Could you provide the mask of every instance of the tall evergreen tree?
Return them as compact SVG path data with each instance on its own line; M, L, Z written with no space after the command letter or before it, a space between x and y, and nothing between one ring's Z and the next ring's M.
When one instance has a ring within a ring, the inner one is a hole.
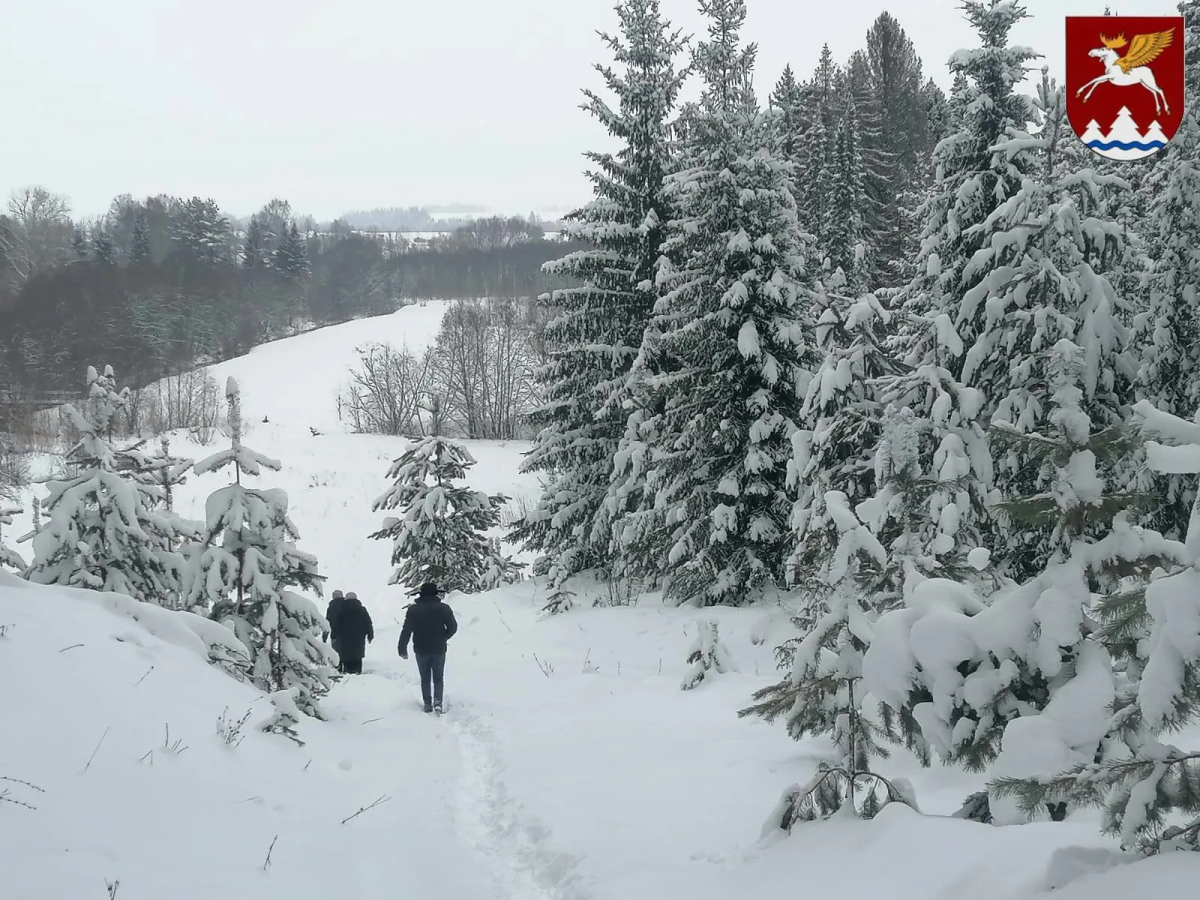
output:
M803 88L805 101L801 118L805 128L793 178L799 219L805 230L814 236L818 247L823 247L832 191L835 145L839 121L839 105L843 101L838 88L844 85L843 74L835 62L828 45L823 45L815 71Z
M289 691L296 707L305 714L320 717L317 699L330 688L330 653L321 636L329 630L314 601L289 589L313 590L320 597L323 577L318 574L316 557L297 549L298 531L288 515L288 495L281 489L252 489L243 484L243 476L258 476L262 470L279 471L282 464L243 445L239 387L231 377L226 386L231 445L194 465L198 475L232 466L235 482L210 494L206 504L206 521L199 546L192 558L186 601L188 608L208 611L211 618L228 626L250 651L249 675L255 686L268 691Z
M293 221L282 236L273 257L273 265L278 271L294 278L299 278L308 273L310 269L305 240L299 232L298 225Z
M615 508L606 505L615 454L626 425L625 382L641 346L655 300L654 267L664 252L664 224L673 217L662 187L672 165L673 142L670 121L684 77L675 60L686 43L661 15L658 0L625 0L616 8L622 28L619 35L601 35L619 67L596 65L616 105L585 89L586 108L621 145L615 152L589 152L594 200L567 217L566 234L592 246L546 266L548 272L573 279L580 286L558 290L546 300L558 314L545 331L552 358L539 374L546 400L529 418L539 430L522 471L546 473L547 483L537 507L514 529L513 536L527 548L545 553L542 565L551 573L553 609L567 602L560 588L569 575L610 562L611 520L626 502L636 502L636 489Z
M251 215L243 241L242 254L242 265L247 268L257 268L269 265L269 257L266 251L264 234L262 225L257 215Z
M794 164L799 164L801 159L806 128L804 118L807 100L806 89L795 77L790 65L784 70L771 95L769 102L770 108L777 113L775 121L775 143L772 150L781 158Z
M999 206L1019 191L1030 166L1028 157L995 151L996 144L1035 117L1029 99L1015 92L1033 51L1008 45L1009 31L1028 13L1018 0L967 0L962 7L981 39L981 47L957 52L954 63L971 81L971 102L965 106L959 131L939 144L935 156L938 176L920 212L922 227L915 277L899 295L899 329L893 350L909 372L880 380L881 402L892 407L887 451L878 455L877 483L880 493L870 518L874 527L893 530L891 549L910 561L903 566L911 573L935 571L982 543L990 524L984 510L992 478L990 457L983 429L988 417L987 394L963 381L967 347L973 347L992 326L976 288L990 271L975 260L989 238L989 222ZM904 509L908 522L896 517Z
M195 197L185 202L174 221L173 238L190 266L211 269L229 261L232 244L232 231L229 221L221 212L216 200Z
M931 175L929 161L938 143L950 133L950 122L949 99L938 84L930 77L922 88L921 101L925 112L927 141L926 142L927 152L920 154L917 163L924 181Z
M992 422L1017 433L1041 433L1052 411L1045 348L1065 339L1080 345L1087 363L1082 372L1083 408L1098 429L1123 425L1134 369L1127 355L1129 307L1116 293L1105 271L1117 269L1126 257L1122 230L1105 217L1108 206L1103 197L1129 188L1124 181L1078 166L1078 144L1067 121L1064 91L1044 74L1035 103L1042 124L1036 138L1014 127L997 152L1013 160L1028 158L1020 167L1029 172L1020 188L978 228L984 240L970 263L975 283L963 295L962 318L987 322L966 354L961 379L989 395L986 409ZM1021 581L1043 568L1051 550L1049 529L1022 522L1007 535L1005 546L1012 575ZM995 466L996 488L1008 499L1038 490L1043 479L1027 454L1029 446L1008 441ZM1114 465L1126 463L1125 453L1113 458ZM1113 471L1102 469L1103 476L1113 478Z
M868 173L864 162L857 107L851 94L846 101L843 118L840 122L826 170L829 195L825 212L826 219L821 230L824 236L825 267L832 272L841 272L838 289L856 297L867 289L873 273L868 258L875 255L868 250Z
M92 252L96 261L105 264L110 265L115 262L117 254L117 248L109 231L101 225L97 225L92 234Z
M960 67L955 67L951 90L947 102L945 133L943 137L957 135L962 129L966 122L968 108L977 93L977 89L970 82L965 71Z
M147 263L151 261L150 231L148 221L144 211L139 211L136 217L133 228L131 242L130 259L133 264L138 265Z
M751 84L755 46L741 47L739 34L747 13L744 0L701 0L701 11L709 18L708 37L695 51L695 64L704 79L703 94L685 144L683 169L670 179L681 214L670 226L668 249L680 263L663 262L658 278L665 292L657 305L652 330L657 350L675 361L673 370L648 377L642 385L655 412L643 425L649 448L648 476L635 540L650 543L634 552L659 564L668 598L702 605L746 602L765 586L781 582L789 544L787 523L791 502L785 483L791 438L812 357L811 289L804 284L807 245L798 225L787 165L769 150L769 118L759 115Z

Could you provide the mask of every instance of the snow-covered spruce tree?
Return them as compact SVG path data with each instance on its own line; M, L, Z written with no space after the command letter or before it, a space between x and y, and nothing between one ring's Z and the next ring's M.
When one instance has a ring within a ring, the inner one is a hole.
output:
M1156 494L1112 490L1112 479L1104 477L1137 450L1141 442L1131 427L1119 421L1096 421L1088 411L1088 390L1092 382L1095 357L1089 349L1062 338L1043 356L1048 360L1036 366L1047 397L1034 397L1035 403L1047 405L1049 433L1028 432L1020 425L994 420L991 433L994 444L1020 459L1031 472L1026 482L1034 489L1025 496L1011 497L996 504L994 509L1010 523L1009 543L1025 535L1034 538L1023 543L1021 563L1013 568L1031 573L1043 572L1048 565L1062 563L1078 541L1096 542L1111 530L1113 518L1124 511L1135 516L1156 505Z
M704 620L697 623L697 633L686 658L689 668L681 683L682 690L692 690L702 683L708 676L709 671L724 674L733 670L733 663L727 647L720 639L717 620Z
M547 265L547 271L570 278L580 286L556 291L547 299L558 314L544 332L552 356L538 377L544 389L544 404L530 415L530 423L539 430L522 471L545 473L546 482L540 502L514 530L511 538L547 555L537 570L550 574L552 610L570 605L561 584L573 573L610 564L611 519L626 502L637 502L638 490L631 488L614 503L606 504L616 451L627 422L625 382L639 351L655 299L654 267L663 252L664 224L672 216L663 191L664 179L674 164L670 119L685 75L675 63L686 43L661 15L658 0L623 0L618 7L621 35L601 35L620 68L596 66L616 105L585 89L586 108L620 144L616 152L589 152L594 200L568 217L567 234L592 246Z
M981 47L956 52L951 65L969 78L973 88L958 131L946 139L935 149L936 181L922 210L921 248L918 275L902 294L904 310L921 315L948 314L962 343L969 348L987 328L986 311L969 292L989 271L975 262L976 254L991 237L988 224L995 210L1018 192L1033 163L1028 156L997 152L996 145L1035 118L1030 100L1014 89L1026 76L1026 63L1037 56L1030 48L1009 45L1009 30L1028 14L1020 0L966 0L960 6L980 37ZM926 324L914 335L909 335L910 353L928 348L934 337ZM960 381L965 358L947 362L955 379Z
M883 409L881 434L874 456L874 494L855 507L858 514L889 551L889 560L880 589L895 598L902 597L924 578L937 577L974 582L974 572L967 555L984 545L987 500L991 471L986 434L978 422L985 398L980 391L958 384L944 366L927 363L905 373L881 375L875 382L879 407ZM947 316L942 315L925 325L935 332L941 354L958 355L962 350Z
M703 95L684 148L685 167L670 180L679 203L680 219L670 222L667 248L680 264L665 259L658 276L664 292L655 309L656 350L672 358L673 370L646 378L642 384L654 414L642 425L650 453L642 513L649 509L653 526L637 531L640 557L661 560L666 598L701 605L746 603L765 586L781 583L791 542L787 524L792 502L785 484L792 434L812 360L811 290L803 284L806 241L798 226L794 200L788 186L790 166L769 150L769 120L758 113L751 82L755 46L739 47L739 31L747 15L744 0L705 0L700 7L709 18L708 39L696 47L695 64L705 80Z
M796 165L800 163L804 149L806 127L805 118L807 99L807 88L796 80L791 67L786 66L769 99L769 106L776 115L773 120L772 149L776 155Z
M1154 182L1148 222L1144 222L1144 236L1152 258L1151 269L1144 281L1142 298L1145 308L1134 321L1140 353L1139 395L1157 408L1187 419L1200 409L1200 259L1194 249L1200 245L1200 0L1192 0L1179 6L1185 18L1186 94L1183 120L1177 133L1154 167ZM1164 532L1181 537L1185 532L1195 496L1195 479L1170 473L1159 480L1159 487L1167 496L1155 523Z
M308 715L321 718L317 699L329 690L332 658L321 636L329 629L314 601L289 589L297 588L320 595L323 577L318 574L316 558L294 546L299 534L288 515L288 495L281 489L247 488L242 477L260 475L262 470L279 471L282 464L243 445L240 388L232 377L226 385L231 446L195 464L197 476L232 466L234 482L211 493L206 502L206 521L199 544L192 556L185 605L196 612L207 610L211 618L228 626L249 650L248 676L258 688L279 694L276 716L271 719L270 729L285 732L294 725L286 711L293 705Z
M1185 542L1174 559L1162 552L1163 564L1149 584L1105 596L1099 603L1100 629L1096 636L1117 658L1118 685L1108 726L1122 752L1081 761L1053 777L1003 777L988 786L995 795L1018 798L1025 810L1047 803L1068 801L1103 808L1102 831L1119 838L1123 847L1149 854L1178 849L1200 850L1200 749L1188 751L1162 742L1165 733L1178 731L1200 718L1200 508L1194 504ZM1149 466L1162 473L1200 473L1200 426L1140 401L1135 408L1144 435L1158 439L1147 444Z
M11 526L13 522L13 516L22 513L23 509L0 498L0 568L10 568L19 573L25 570L26 564L23 558L14 550L7 545L4 540L3 530L5 526Z
M76 474L66 480L46 480L49 494L44 502L45 520L31 535L33 558L24 576L35 583L64 585L126 594L140 601L171 606L180 593L183 576L183 559L174 549L173 542L178 536L173 520L155 509L158 498L155 490L129 477L131 451L115 450L110 440L114 425L128 401L128 390L118 391L112 367L106 365L103 376L92 366L87 371L88 397L82 410L69 406L65 407L80 437L66 455Z
M893 800L910 801L912 790L898 788L871 770L871 758L887 758L890 754L883 743L890 735L863 712L862 658L871 641L873 625L882 610L876 606L879 597L874 586L888 559L885 549L855 515L845 494L831 490L824 499L825 518L822 525L835 535L836 546L821 568L822 591L809 594L809 608L799 620L804 636L792 649L791 673L780 682L754 693L755 704L740 711L738 716L759 715L770 721L783 717L789 733L796 740L817 734L831 737L838 756L819 765L819 776L804 791L792 794L792 820L829 816L843 807L872 818L882 804Z
M809 80L803 87L804 105L800 116L804 129L796 164L791 174L791 185L797 205L799 220L816 241L816 247L824 248L824 229L829 221L828 213L833 187L835 145L839 122L839 110L843 100L840 90L844 84L843 74L833 58L832 52L827 44L822 47L817 64Z
M883 348L891 315L870 293L854 299L817 291L825 300L825 308L816 326L816 342L825 352L825 359L808 386L799 421L800 428L793 436L793 458L788 467L788 488L798 493L791 517L795 549L789 561L788 582L799 585L815 577L839 538L836 532L823 527L824 499L831 490L845 494L852 508L874 494L874 457L883 432L883 411L875 391L876 379L898 370Z
M827 167L829 194L825 210L826 220L821 228L826 269L841 274L841 290L855 297L864 293L872 279L868 264L867 227L866 212L870 203L866 191L866 174L858 125L858 112L852 94L848 94Z
M1129 249L1120 227L1107 217L1108 198L1129 188L1124 180L1083 167L1066 117L1064 91L1044 74L1035 103L1042 124L1036 138L1014 127L997 147L997 155L1024 161L1017 167L1027 172L1018 191L1008 198L980 228L986 239L967 267L976 283L965 292L961 309L963 319L985 323L965 355L961 379L986 393L992 426L1006 435L1043 432L1054 407L1046 401L1053 390L1046 367L1057 355L1045 351L1064 339L1080 346L1082 407L1097 429L1122 425L1135 371L1129 355L1128 305L1118 297L1106 272L1118 270ZM1005 499L1026 495L1039 488L1037 444L1005 439L994 456L995 487ZM1004 530L1005 572L1020 581L1043 569L1054 539L1047 528L1025 523ZM1107 465L1127 466L1131 448L1121 445L1101 457ZM1106 467L1101 473L1111 481L1115 471Z
M389 582L416 590L425 582L433 582L446 591L476 592L511 579L520 567L510 559L499 555L498 545L485 534L500 524L501 511L508 498L501 494L491 495L457 484L477 462L462 444L436 435L420 440L393 463L387 475L394 485L372 504L373 511L398 509L402 516L388 518L381 529L369 538L393 540L392 563L397 566Z
M160 437L157 452L149 453L144 450L144 442L118 452L118 460L121 470L137 484L158 517L168 527L163 535L168 550L181 556L183 571L187 568L189 557L202 535L201 525L180 515L174 507L174 486L186 483L188 473L194 464L193 460L175 456L171 453L169 438L165 435ZM166 605L182 607L185 575L181 572L179 585L180 591Z
M1053 392L1052 435L1007 434L1026 443L1032 458L1040 456L1053 479L1044 492L1010 503L1005 511L1024 520L1054 518L1059 524L1055 552L1042 571L1022 584L1005 586L985 601L971 587L945 579L929 579L914 587L903 608L882 615L862 664L865 687L892 709L908 743L926 746L944 761L1005 776L1049 775L1074 763L1099 759L1110 752L1109 706L1117 695L1112 660L1104 646L1092 637L1096 628L1090 613L1095 593L1117 590L1121 578L1143 579L1173 553L1171 542L1130 524L1128 512L1140 499L1109 489L1096 470L1096 446L1113 443L1102 431L1098 441L1083 406L1084 350L1064 339L1053 348L1048 368ZM1001 823L1022 820L1021 810L997 805L993 795L990 812ZM1061 818L1069 810L1060 799L1047 804L1051 818Z
M1029 160L996 152L995 145L1033 117L1031 103L1013 89L1025 76L1025 63L1036 55L1029 48L1008 46L1011 27L1028 14L1019 0L967 0L961 5L981 39L981 47L956 52L951 65L971 82L958 132L940 142L934 153L936 179L919 213L922 224L916 276L896 297L898 334L889 348L909 371L880 379L879 386L891 433L877 458L879 496L865 518L891 551L907 560L902 568L936 574L949 558L982 545L991 525L986 509L992 478L991 461L982 425L990 416L986 394L964 381L965 353L990 327L985 310L969 293L989 271L974 260L988 238L988 224L995 210L1020 189Z

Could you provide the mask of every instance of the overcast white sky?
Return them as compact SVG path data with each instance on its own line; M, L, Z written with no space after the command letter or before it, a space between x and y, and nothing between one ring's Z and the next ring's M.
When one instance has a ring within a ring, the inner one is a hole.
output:
M581 151L606 146L599 125L578 108L581 87L600 84L590 65L606 58L595 30L616 28L612 0L105 0L0 0L4 70L0 124L0 191L35 183L68 195L78 216L101 213L116 193L212 196L231 214L249 214L274 196L289 199L295 211L328 219L350 209L463 202L512 213L574 205L588 198ZM926 72L948 87L945 62L954 49L972 44L972 34L953 0L750 0L745 39L759 43L758 88L765 96L787 62L806 78L826 41L840 61L862 46L866 29L885 8L901 21L925 61ZM1064 15L1100 15L1107 0L1028 0L1033 17L1020 26L1014 38L1042 52L1053 73L1062 73ZM1173 0L1114 0L1117 13L1176 16ZM691 32L702 24L695 0L662 0L664 13Z

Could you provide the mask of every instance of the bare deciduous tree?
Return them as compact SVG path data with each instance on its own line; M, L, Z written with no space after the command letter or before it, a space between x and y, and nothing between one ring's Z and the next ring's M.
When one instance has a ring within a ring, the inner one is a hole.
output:
M542 240L544 236L543 229L537 224L519 216L509 217L492 216L474 220L456 229L452 234L451 238L454 245L461 248L488 251L523 243Z
M351 371L349 387L338 397L342 413L347 416L355 432L391 435L425 435L421 414L428 402L431 354L418 357L406 348L397 348L390 344L372 343L358 349L360 363Z
M538 361L538 350L527 320L516 301L509 299L482 301L456 301L445 314L434 352L434 378L448 406L448 417L469 439L511 439L522 436L525 416L537 399L534 376Z
M72 258L73 227L70 218L70 208L66 198L35 185L16 191L9 196L5 226L0 229L0 245L7 270L2 275L17 289L39 272L64 264Z
M129 424L132 431L140 432L143 427L153 433L159 434L169 431L186 428L204 444L212 439L220 423L223 398L219 384L206 370L198 369L167 377L138 391L135 403L129 404L137 408Z

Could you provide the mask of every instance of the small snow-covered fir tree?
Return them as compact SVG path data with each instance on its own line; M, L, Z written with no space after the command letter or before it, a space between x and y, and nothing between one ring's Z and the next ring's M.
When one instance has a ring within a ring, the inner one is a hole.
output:
M670 121L684 77L675 60L686 43L661 15L658 0L623 0L617 7L620 35L601 35L619 67L596 65L616 104L587 89L585 107L617 142L616 152L589 152L595 199L566 218L568 235L591 246L546 266L548 271L567 277L579 286L558 290L545 299L558 314L544 331L551 358L538 377L545 389L543 404L528 417L539 431L521 470L547 473L541 501L513 530L513 539L546 555L539 568L549 573L552 611L571 605L562 583L572 574L611 563L611 522L640 497L640 472L625 471L621 489L610 491L613 461L629 415L627 383L655 302L654 267L664 251L664 225L672 216L662 185L673 164L674 146Z
M899 374L881 376L875 381L880 405L884 410L881 436L874 457L875 493L856 507L856 512L889 550L889 562L880 589L897 599L926 577L972 580L973 567L967 562L969 553L983 545L991 467L986 435L979 422L984 399L980 391L958 384L946 367L929 363ZM962 350L947 317L943 315L927 325L952 352Z
M162 536L169 551L180 553L185 571L188 564L189 555L194 549L203 532L200 523L188 519L178 513L174 503L174 487L187 482L187 474L194 464L193 460L175 456L171 453L169 437L160 436L157 452L147 453L143 442L118 453L122 471L134 481L166 527ZM170 605L181 607L184 575L180 575L180 592Z
M720 638L717 620L702 620L697 625L697 633L686 659L689 668L681 683L682 690L692 690L705 680L710 672L724 674L733 670L733 663L727 648Z
M738 34L747 13L743 0L709 0L700 6L710 19L708 40L698 46L694 60L705 81L703 97L690 122L684 153L686 166L670 180L682 214L670 223L668 248L680 264L664 261L658 276L663 289L652 324L656 351L672 359L672 370L647 377L641 384L650 415L640 424L648 450L646 490L627 552L659 564L668 598L700 605L748 602L763 587L781 581L791 542L787 525L791 504L785 481L795 422L813 353L811 328L805 325L812 291L804 285L806 240L799 227L789 183L790 166L769 151L769 120L758 113L750 85L755 47L740 47Z
M1108 725L1122 752L1082 761L1055 776L998 778L990 787L998 795L1016 797L1027 810L1044 803L1065 800L1103 808L1102 831L1119 838L1123 846L1149 854L1178 849L1200 851L1200 749L1186 750L1163 742L1164 734L1178 731L1200 718L1200 504L1194 504L1185 543L1175 554L1160 551L1161 565L1149 583L1103 598L1099 611L1102 626L1097 636L1120 660L1118 688ZM1135 407L1144 434L1158 439L1147 444L1149 466L1161 473L1200 473L1200 425L1155 408L1146 400Z
M817 571L837 540L837 534L816 524L822 518L825 494L833 490L847 495L851 508L874 494L874 455L882 433L882 411L875 388L876 379L899 370L883 348L892 314L871 294L854 299L817 291L827 301L816 327L816 338L826 358L811 380L800 412L799 429L793 436L793 458L788 469L788 487L798 493L791 519L796 547L789 561L789 581L795 585ZM830 287L838 291L842 286L836 278Z
M797 741L807 736L828 735L835 744L837 756L818 767L824 777L811 785L807 794L798 794L793 802L811 818L828 816L844 805L871 818L883 802L908 796L871 771L871 758L886 758L890 755L883 743L890 735L863 712L862 658L871 641L873 626L881 611L874 585L887 562L887 551L855 515L844 493L830 491L823 500L826 517L822 525L835 535L836 546L821 569L824 590L810 595L810 607L797 621L804 636L790 648L791 672L783 681L754 693L757 703L738 712L740 716L759 715L770 721L783 717L789 733Z
M1138 513L1154 507L1158 499L1154 494L1112 490L1103 473L1131 456L1141 443L1130 427L1122 423L1094 429L1094 421L1086 410L1094 357L1086 349L1064 338L1045 355L1049 361L1039 366L1050 392L1048 424L1054 431L1049 434L1026 433L1020 426L994 420L991 435L1000 448L1011 447L1031 472L1027 482L1035 489L1028 495L998 503L994 508L1010 522L1013 539L1023 538L1017 570L1033 573L1043 571L1051 563L1062 563L1079 539L1097 541L1110 530L1113 518L1120 512ZM1015 555L1010 543L1008 555Z
M3 531L5 526L11 526L13 522L13 516L22 513L23 509L0 498L0 568L6 567L14 570L19 573L25 571L26 563L22 557L5 543Z
M320 717L318 698L329 690L332 657L321 636L329 629L315 602L289 588L322 593L316 558L294 546L299 533L288 515L288 495L281 489L247 488L242 478L281 469L281 463L243 445L240 393L236 380L229 378L226 387L231 445L194 465L197 476L232 466L234 483L213 492L206 501L206 520L199 545L192 555L185 604L195 611L207 610L211 618L228 626L249 650L248 675L255 685L264 690L289 693L296 707L308 715ZM288 724L280 718L280 729Z
M498 545L485 534L500 524L501 511L508 498L501 494L490 495L459 484L476 461L463 444L437 435L420 440L393 463L387 475L394 485L373 502L372 510L400 510L400 517L389 517L380 530L370 535L371 539L390 539L393 543L391 562L397 566L389 582L416 590L422 583L433 582L444 590L472 593L512 580L521 567L498 552Z
M128 390L118 391L112 367L108 365L101 376L93 366L87 370L88 397L82 411L70 406L65 407L80 436L66 456L76 473L70 479L46 481L49 493L44 505L46 519L31 535L34 556L24 577L39 584L58 584L127 594L135 599L160 605L172 605L182 589L183 560L172 545L178 534L173 520L156 510L157 492L129 476L133 451L115 449L110 441L115 422L128 401Z

